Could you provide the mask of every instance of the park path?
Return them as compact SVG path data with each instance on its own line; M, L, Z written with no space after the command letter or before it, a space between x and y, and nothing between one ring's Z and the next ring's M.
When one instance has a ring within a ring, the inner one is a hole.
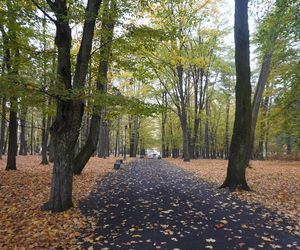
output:
M97 224L83 232L83 237L77 241L85 250L91 247L96 249L192 249L300 249L300 237L289 232L291 226L285 221L268 210L257 205L249 204L232 198L227 190L219 190L204 181L165 161L156 159L142 159L131 162L120 169L108 175L98 183L93 192L80 206L83 213L88 216L96 218Z

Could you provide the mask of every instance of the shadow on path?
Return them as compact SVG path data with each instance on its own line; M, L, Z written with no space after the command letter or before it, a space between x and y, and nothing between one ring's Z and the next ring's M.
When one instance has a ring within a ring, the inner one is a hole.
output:
M225 190L217 190L202 180L195 177L183 170L173 166L163 160L149 159L144 159L132 162L115 172L108 175L98 183L93 192L80 206L83 214L96 218L97 224L88 231L83 232L83 236L77 243L87 250L91 245L95 249L180 249L184 250L191 249L300 249L300 237L289 233L290 225L268 210L257 205L249 204L235 199Z

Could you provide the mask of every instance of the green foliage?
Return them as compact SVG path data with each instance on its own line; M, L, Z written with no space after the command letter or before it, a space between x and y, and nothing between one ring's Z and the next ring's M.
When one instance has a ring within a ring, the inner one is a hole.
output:
M64 101L79 100L85 104L85 114L88 118L92 113L105 109L106 119L116 126L117 119L121 118L123 126L127 124L130 116L138 116L141 122L140 135L148 147L160 147L161 114L166 114L166 144L171 148L182 148L182 134L179 117L180 95L182 91L187 116L189 132L192 138L195 118L201 118L198 146L204 147L204 125L206 118L205 110L195 111L195 79L199 76L198 97L200 90L204 91L203 98L209 97L210 116L209 121L211 140L220 151L224 145L226 115L226 105L230 103L230 132L233 123L235 69L233 61L234 57L232 48L225 41L229 29L224 25L224 12L221 0L198 0L126 1L116 0L117 7L115 12L111 12L112 2L104 0L98 17L105 13L117 20L112 43L107 94L96 90L96 84L100 53L101 38L105 37L101 21L97 21L94 43L85 88L66 90L56 73L56 64L57 50L54 43L55 32L49 18L53 17L47 3L41 0L29 1L0 1L0 62L1 66L0 85L0 96L9 99L17 98L18 104L15 108L19 111L25 107L35 111L39 123L42 112L55 116L56 102L57 98ZM253 41L257 47L254 57L258 57L259 61L270 46L274 46L272 68L265 97L270 99L267 111L260 116L259 122L270 123L269 134L270 146L281 149L288 136L293 138L295 148L300 137L299 124L300 119L299 60L300 23L299 18L299 0L276 0L261 16ZM72 71L74 67L79 47L85 10L85 1L68 1L70 11L68 18L75 34L72 44ZM179 87L178 66L183 68L183 84ZM5 53L10 50L10 70L5 66ZM258 143L263 128L258 127L257 138ZM272 38L278 35L276 43L272 44ZM163 93L167 93L167 100L162 100Z

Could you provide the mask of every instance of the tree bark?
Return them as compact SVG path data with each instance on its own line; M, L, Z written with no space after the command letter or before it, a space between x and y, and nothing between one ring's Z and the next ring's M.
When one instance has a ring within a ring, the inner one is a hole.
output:
M180 65L176 67L176 69L178 80L178 90L179 94L180 106L177 106L179 116L182 130L183 142L183 157L184 161L190 161L190 140L188 128L187 114L186 105L186 97L187 93L185 93L183 83L183 67L184 66Z
M224 149L225 147L224 153L225 155L225 159L228 159L229 157L229 123L230 107L230 98L229 96L227 101L226 108L226 119L225 124L226 122L225 129L225 145Z
M28 108L25 107L21 108L20 117L20 125L21 129L20 134L20 140L19 155L27 155L27 148L26 131L26 121L27 109Z
M5 139L6 123L6 98L3 98L2 101L2 105L1 122L0 139L0 159L2 159L2 155L4 154L4 147Z
M103 158L105 158L109 156L109 148L110 150L109 143L109 135L110 131L109 130L109 126L107 121L102 121L101 119L100 124L101 124L100 127L99 137L98 148L98 157Z
M6 170L16 170L17 143L18 124L17 117L18 99L14 96L10 98L9 126L9 132L8 144L7 161ZM9 24L7 35L3 28L1 28L2 33L3 37L3 41L5 42L5 58L4 58L6 65L8 75L17 76L19 72L18 60L20 56L19 48L9 48L9 42L17 46L17 38L15 30L13 28L14 25L16 25L14 17L10 19L14 22ZM7 5L9 12L13 11L10 4Z
M100 120L101 120L99 115L93 115L91 121L90 127L90 131L86 143L81 150L74 159L73 166L73 173L77 175L81 174L81 173L85 166L88 161L95 151L97 147L97 144L99 135L100 125L99 127Z
M190 161L189 146L190 146L189 141L190 138L189 137L187 122L187 120L185 116L184 115L180 117L181 126L182 130L183 138L183 157L184 161Z
M31 122L30 137L30 154L33 155L34 147L34 123L33 115L33 111L32 109L31 118Z
M265 160L266 156L267 148L267 135L269 128L267 122L269 106L270 98L267 96L266 96L261 103L261 116L260 127L259 144L258 151L256 154L257 159L261 160Z
M50 118L49 115L47 119L47 116L44 112L42 122L42 153L41 151L42 156L42 160L40 164L43 165L47 165L49 164L47 156L48 146L48 126Z
M221 187L229 187L230 191L234 191L238 186L245 190L249 190L249 187L246 181L246 169L247 161L250 145L251 121L251 95L250 72L249 47L248 11L248 0L235 0L235 26L234 30L235 36L235 55L236 73L237 77L236 82L236 106L235 119L232 139L230 147L230 152L226 178Z
M162 144L162 158L166 158L167 157L166 150L166 130L167 112L167 94L168 93L164 92L162 94L162 104L164 108L163 112L162 113L162 138L161 136Z
M53 138L54 137L50 136L49 145L48 144L49 152L49 162L53 163L54 161L54 151L53 142Z
M78 139L84 108L83 100L64 100L58 97L57 104L57 111L55 120L50 129L50 132L53 138L54 156L54 162L52 178L50 198L48 202L43 205L42 209L54 212L59 212L64 211L72 207L72 192L73 170L72 166L74 158L74 151L75 145ZM86 15L83 28L83 33L79 51L77 57L74 76L72 85L71 66L71 29L69 25L68 10L66 0L57 0L54 2L51 0L46 1L54 13L57 19L55 24L56 30L55 43L58 49L58 59L57 74L59 78L58 84L62 84L66 90L70 90L74 88L84 88L93 39L95 24L101 2L100 0L89 0L87 4Z
M209 100L207 96L205 106L206 115L205 128L205 158L208 159L210 158L210 139L209 122L210 111L209 108Z
M120 117L118 117L117 122L116 134L115 143L115 151L114 153L115 157L119 156L120 152Z
M260 73L254 97L252 104L252 112L251 127L250 144L250 148L247 160L247 165L249 165L249 163L252 157L253 148L254 148L255 135L257 120L259 112L259 108L261 103L265 87L269 76L272 57L273 51L273 45L266 53L264 56L263 62Z
M138 147L139 135L139 117L137 116L133 116L133 120L130 124L129 126L130 132L130 147L129 149L130 153L130 157L136 157Z
M101 30L100 59L98 70L97 83L97 89L103 93L107 91L107 77L109 65L110 56L111 52L111 44L113 37L114 28L116 21L116 16L117 8L115 0L106 0L103 2L103 6L102 25ZM86 143L78 154L75 158L73 164L73 170L74 174L81 174L81 173L89 159L93 155L96 150L99 136L101 119L100 115L103 109L98 109L94 108L94 112L91 119L90 127L89 132ZM111 6L109 10L109 3L111 3Z
M16 99L13 99L11 102L11 108L9 118L9 141L8 146L7 161L6 170L16 170L16 165L17 147L17 134L18 126L17 117L17 113L14 109L16 105Z

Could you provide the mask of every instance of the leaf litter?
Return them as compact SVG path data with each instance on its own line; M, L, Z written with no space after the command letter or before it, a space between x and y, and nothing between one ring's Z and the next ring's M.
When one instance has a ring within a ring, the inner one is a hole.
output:
M277 213L285 217L295 224L294 228L290 227L289 229L294 231L296 234L300 234L300 161L251 161L251 167L246 170L248 184L253 191L254 192L244 192L240 191L233 193L234 197L244 200L250 203L259 203ZM227 161L223 160L205 160L207 159L193 160L190 162L185 162L179 159L173 159L169 158L168 161L186 170L216 186L220 186L225 179L227 167Z
M5 158L0 161L0 206L1 210L0 217L0 249L54 249L59 248L68 249L75 245L76 239L81 236L80 231L87 227L92 227L94 223L92 218L88 218L81 214L78 205L79 201L88 196L96 182L111 171L115 158L102 159L95 157L91 158L81 176L74 176L73 183L73 199L74 207L65 212L54 214L40 210L41 205L48 200L50 192L52 165L40 165L40 156L17 156L17 171L4 171L6 162Z

